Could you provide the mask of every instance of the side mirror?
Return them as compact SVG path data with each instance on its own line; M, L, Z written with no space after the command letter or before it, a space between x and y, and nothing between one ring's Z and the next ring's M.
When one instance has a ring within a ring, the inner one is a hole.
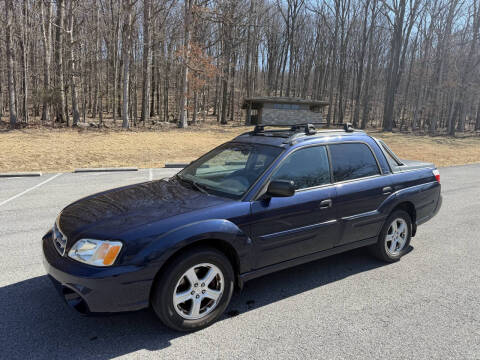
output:
M294 195L295 191L294 182L289 180L273 180L269 183L266 194L267 196L276 197L289 197Z

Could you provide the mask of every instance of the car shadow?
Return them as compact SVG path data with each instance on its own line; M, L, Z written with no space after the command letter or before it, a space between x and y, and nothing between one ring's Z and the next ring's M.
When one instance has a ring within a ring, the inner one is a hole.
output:
M162 325L155 317L151 310L145 310L129 313L89 317L82 316L65 305L46 276L40 276L0 288L0 308L2 314L0 320L0 346L2 358L82 358L108 359L144 349L151 351L160 350L169 346L172 340L189 334L171 331ZM229 307L220 322L227 319L318 287L386 265L367 254L366 249L357 249L349 252L299 266L259 278L246 283L242 292L235 294Z

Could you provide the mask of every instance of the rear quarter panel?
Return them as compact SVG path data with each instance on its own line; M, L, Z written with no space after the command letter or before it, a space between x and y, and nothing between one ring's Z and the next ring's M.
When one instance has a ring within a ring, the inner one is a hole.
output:
M398 172L391 175L392 183L394 190L393 196L389 197L386 202L382 205L382 212L390 212L394 207L403 202L410 202L414 205L416 213L415 224L420 224L433 216L439 203L441 187L434 177L431 168L420 169Z

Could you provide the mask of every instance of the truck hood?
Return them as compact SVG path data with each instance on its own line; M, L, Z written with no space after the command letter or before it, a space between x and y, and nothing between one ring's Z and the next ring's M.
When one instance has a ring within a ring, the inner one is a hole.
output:
M230 200L214 196L210 196L184 186L176 180L159 180L114 189L92 195L74 202L63 209L58 218L58 226L67 238L75 238L78 234L87 232L103 237L111 236L113 239L124 231L168 218L220 204Z

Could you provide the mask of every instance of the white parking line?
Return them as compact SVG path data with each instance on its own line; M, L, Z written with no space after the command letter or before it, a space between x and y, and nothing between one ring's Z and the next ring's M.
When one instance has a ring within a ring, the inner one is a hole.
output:
M20 193L1 202L0 201L0 206L1 206L23 195L49 182L54 179L63 174L64 173L59 173L38 184Z

